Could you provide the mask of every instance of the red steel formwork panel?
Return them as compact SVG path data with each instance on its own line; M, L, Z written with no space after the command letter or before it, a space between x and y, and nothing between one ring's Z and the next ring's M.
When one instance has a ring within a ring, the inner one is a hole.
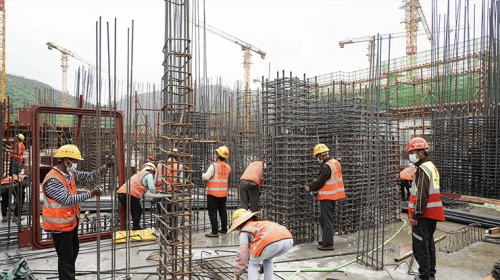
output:
M33 135L32 146L33 154L31 170L32 178L32 209L40 209L40 171L38 167L40 164L40 158L36 155L40 155L40 144L39 146L40 128L38 125L32 125L39 123L40 114L46 113L55 114L73 115L78 116L98 116L98 111L94 109L73 108L45 106L31 106L31 120ZM120 186L126 182L125 166L125 161L123 116L123 112L118 112L106 110L101 110L101 116L113 116L115 119L117 135L117 166L118 182ZM19 234L19 247L32 247L32 250L52 247L54 245L52 240L42 241L39 239L41 231L40 217L40 213L33 214L33 226L22 228ZM88 234L79 236L79 242L93 241L97 239L97 234ZM101 238L107 238L111 237L111 232L101 233Z

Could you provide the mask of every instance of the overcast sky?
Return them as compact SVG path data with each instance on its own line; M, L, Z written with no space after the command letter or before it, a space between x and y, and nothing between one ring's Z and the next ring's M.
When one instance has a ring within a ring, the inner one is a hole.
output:
M368 65L366 43L348 45L343 49L339 48L338 42L347 38L404 31L404 25L400 23L404 17L404 11L399 8L401 0L332 0L326 1L244 0L206 0L206 23L260 48L268 54L263 61L258 54L252 57L251 79L268 75L270 63L271 77L276 77L276 71L285 70L301 77L304 73L309 77L339 71L350 71L364 68ZM58 0L6 0L6 72L45 82L57 89L61 89L61 53L56 50L49 50L45 44L50 41L62 46L94 63L96 55L96 22L101 15L103 23L103 65L107 64L106 21L110 21L110 30L113 37L114 17L118 22L118 79L126 79L126 67L127 29L135 20L134 67L134 81L159 84L162 74L162 48L164 41L165 1L157 0L104 0L96 1ZM225 84L232 86L238 80L243 80L243 53L238 45L207 32L208 77L222 77ZM83 63L70 57L68 75L68 90L73 93L75 70ZM405 56L405 37L393 40L391 57ZM420 0L429 25L431 25L431 0ZM425 36L418 36L418 51L430 49L430 45ZM446 1L439 1L441 12L446 12ZM470 1L476 4L479 11L481 1ZM259 87L252 83L253 88Z

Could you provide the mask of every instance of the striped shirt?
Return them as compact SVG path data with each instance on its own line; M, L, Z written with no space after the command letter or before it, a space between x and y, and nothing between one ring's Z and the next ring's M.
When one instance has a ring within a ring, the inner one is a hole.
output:
M91 191L84 193L80 194L72 195L66 187L59 181L55 179L49 179L45 186L45 195L50 198L53 199L62 204L69 205L78 203L88 199L92 197ZM99 174L101 177L106 171L103 166L96 170L91 172L77 171L71 171L72 175L73 174L76 185L87 185L92 183L96 184L97 174ZM71 184L71 177L70 173L66 174L55 167L53 168L61 172L69 184ZM60 233L60 231L45 231L47 232L56 233Z

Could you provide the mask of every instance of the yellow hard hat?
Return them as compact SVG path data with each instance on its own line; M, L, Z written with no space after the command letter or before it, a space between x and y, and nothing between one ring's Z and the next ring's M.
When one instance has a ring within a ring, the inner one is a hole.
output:
M227 232L227 234L228 234L233 231L237 228L242 224L247 221L254 216L258 215L261 212L252 212L248 210L242 209L238 209L233 212L232 219L232 224L230 228Z
M326 152L330 151L329 150L329 149L326 145L322 144L317 144L314 149L314 152L313 157L314 157L319 154Z
M215 150L220 156L224 158L228 158L229 155L229 151L227 147L226 146L223 146L219 147L219 148Z
M152 168L155 173L156 171L156 167L153 163L149 162L147 163L146 163L142 166L142 170L150 170ZM146 168L149 167L151 168Z
M22 140L23 142L25 139L25 138L23 134L18 134L18 138Z
M71 144L67 144L60 147L54 156L56 158L68 158L82 160L84 159L81 157L81 153L77 146Z

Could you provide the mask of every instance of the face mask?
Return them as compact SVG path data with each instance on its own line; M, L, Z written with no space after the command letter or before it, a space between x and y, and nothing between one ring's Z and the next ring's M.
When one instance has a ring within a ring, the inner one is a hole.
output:
M217 155L214 155L214 161L217 161L218 157Z
M72 163L72 166L71 167L67 167L69 166L65 164L66 168L68 172L73 171L75 171L77 167L77 163Z
M323 160L320 158L318 157L316 158L319 163L323 163Z
M72 163L72 166L68 169L71 171L75 171L77 168L77 163Z
M416 155L416 154L410 154L409 156L409 160L413 163L419 162L417 161L419 160Z

